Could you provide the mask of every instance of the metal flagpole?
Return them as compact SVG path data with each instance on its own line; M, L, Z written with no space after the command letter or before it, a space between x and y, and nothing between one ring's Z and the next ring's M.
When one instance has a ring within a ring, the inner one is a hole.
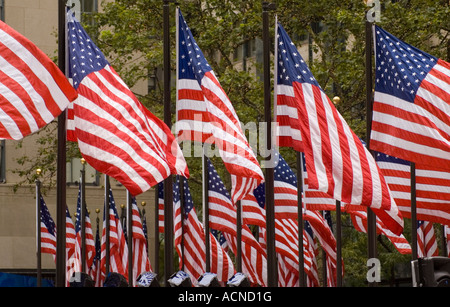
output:
M109 195L110 185L109 176L105 174L105 196L104 194L105 200L104 208L105 220L105 250L106 254L105 255L105 268L106 276L108 276L110 269L110 199Z
M58 117L58 122L57 137L58 141L57 150L57 195L56 199L57 223L56 222L58 228L57 235L56 262L56 281L55 285L58 287L65 287L66 283L66 231L65 227L66 211L66 113L67 113L65 109ZM65 18L66 0L58 0L58 67L64 74L66 71L66 25Z
M337 200L336 201L336 242L337 246L336 255L337 262L336 267L336 286L338 287L342 287L342 255L341 250L342 252L341 243L341 202Z
M36 250L37 256L37 287L41 287L41 279L42 281L41 272L42 274L41 267L41 212L40 191L40 187L41 183L39 179L36 179L35 183L36 185L36 238L37 246ZM36 173L39 176L42 170L38 169L37 168Z
M264 95L265 121L267 125L266 137L267 147L269 154L268 158L266 158L265 173L266 218L267 240L267 264L268 286L276 287L278 284L278 278L277 261L275 247L274 197L274 177L272 141L271 124L272 114L271 105L270 62L270 46L269 23L269 18L268 14L269 10L273 10L275 6L273 3L263 2L262 6L263 30L262 36L263 38L263 52L264 82Z
M306 281L304 267L304 259L303 236L304 225L303 218L303 206L302 193L304 192L303 185L303 161L301 152L297 152L297 167L298 171L297 178L297 186L298 208L298 240L299 256L298 254L299 262L299 287L306 287Z
M410 194L411 200L411 228L412 256L412 260L417 260L418 255L417 252L417 220L416 197L416 174L415 163L411 162L410 163L410 178L411 192L410 190L411 196Z
M133 275L133 258L132 253L133 231L132 227L133 223L132 204L132 197L131 193L127 190L127 231L128 263L128 277L129 285L131 288L134 284Z
M160 249L159 238L159 184L155 186L155 208L154 215L155 213L154 222L155 239L154 242L154 269L155 273L159 276L159 253Z
M170 174L164 181L164 234L165 242L164 246L165 256L165 276L166 286L170 286L168 281L174 270L173 267L173 258L174 254L173 249L173 242L174 238L173 231L173 178ZM163 50L164 58L163 62L164 78L164 88L163 92L164 100L164 123L171 129L171 110L170 87L171 72L170 69L170 35L169 12L169 0L163 0Z
M237 250L236 269L238 272L242 272L242 210L241 202L239 199L236 204L236 219L237 225L236 223L237 239Z
M365 28L366 60L366 140L367 148L370 148L370 138L372 119L373 100L372 85L372 42L373 38L372 27L372 22L366 19L365 24ZM376 217L373 211L369 208L367 208L367 220L368 247L368 259L376 258L377 254L376 237ZM376 286L376 282L369 282L369 286ZM374 154L371 152L372 156Z
M208 171L207 160L205 152L205 146L203 146L202 164L203 172L203 220L205 235L205 268L206 272L210 272L211 268L210 253L210 241L209 232L210 234L209 225L209 209L208 192L208 188L209 176Z
M82 158L81 160L82 168L80 171L80 204L81 210L80 210L81 232L81 252L82 272L86 273L86 240L85 229L86 225L85 221L86 217L86 213L85 192L85 160Z

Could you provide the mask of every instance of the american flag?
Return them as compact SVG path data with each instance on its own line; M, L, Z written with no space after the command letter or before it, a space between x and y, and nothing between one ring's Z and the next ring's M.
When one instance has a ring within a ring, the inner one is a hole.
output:
M375 90L370 148L412 162L432 166L443 169L450 170L450 105L450 63L444 61L428 54L406 43L376 25L374 31L375 41L376 71Z
M147 239L145 235L140 213L136 203L136 200L133 196L132 201L132 247L133 281L134 286L137 279L140 274L147 271L151 271L151 265L148 257L147 248Z
M165 183L161 182L157 185L158 199L158 225L159 233L164 233L164 184Z
M190 277L194 285L198 279L206 271L206 257L205 232L202 224L198 219L188 184L185 179L183 183L183 197L181 197L180 182L178 175L174 185L174 207L175 221L174 225L175 229L175 233L174 240L180 260L180 269L183 268ZM222 282L225 282L234 275L234 267L231 259L228 255L222 248L220 244L216 239L214 235L210 233L210 245L211 273L217 274L217 279Z
M99 222L97 217L97 226L95 240L95 255L92 264L88 269L88 273L95 283L95 287L101 287L103 283L103 281L101 277L101 264L100 260L101 254L101 245L99 233Z
M45 126L62 113L72 101L76 99L77 94L65 76L46 54L36 47L32 42L0 20L0 90L1 94L0 117L0 139L21 139Z
M393 233L385 227L378 217L376 219L376 228L377 233L385 235L388 240L392 243L399 253L404 254L412 254L411 246L403 234L397 235ZM348 206L349 210L346 211L350 214L353 226L356 230L360 232L367 233L367 210L350 209L353 206Z
M277 108L288 100L295 103L296 108L290 108L298 118L306 164L308 171L308 183L310 187L327 193L335 199L343 202L368 206L377 214L394 233L401 233L403 226L403 220L391 195L388 187L374 159L345 121L321 88L282 26L278 23L278 51L277 82Z
M89 268L92 264L95 254L95 244L92 229L92 227L88 211L86 208L85 217L85 243L86 251L85 253L86 257L85 262L86 260L86 268ZM75 256L80 264L82 263L82 232L81 225L82 227L81 218L81 187L80 185L77 200L77 204L75 226L76 235L75 250Z
M430 221L443 224L450 224L450 172L434 167L430 167L419 164L415 164L416 172L416 203L417 219ZM409 162L380 152L375 152L375 158L389 186L393 196L403 216L410 218L411 214L411 170Z
M69 281L72 276L74 272L81 272L81 264L80 260L76 256L76 251L75 247L76 243L76 236L75 227L71 216L69 211L66 206L66 224L65 222L66 230L66 284L68 285Z
M242 265L243 273L247 274L250 281L257 284L263 285L267 285L267 265L266 252L257 241L254 237L247 225L243 224L241 230L241 241L237 242L237 226L236 208L232 203L230 195L217 172L209 159L205 157L207 160L208 182L208 200L210 219L209 221L211 228L221 231L223 233L235 255L237 252L237 244L241 244L242 252Z
M105 204L105 208L103 220L103 228L101 242L101 269L102 279L104 280L109 272L114 272L122 275L128 280L128 251L127 244L121 223L117 211L111 188L109 191L109 204ZM109 247L110 257L109 262L110 268L108 273L106 270L106 229L105 222L106 214L109 214Z
M129 190L131 194L136 196L162 181L170 175L177 173L189 177L186 163L176 140L168 127L141 104L127 86L110 65L102 53L89 37L80 24L69 10L67 15L68 23L69 76L73 81L74 86L79 95L74 104L72 127L69 119L68 127L75 129L75 137L69 140L78 142L79 149L86 161L97 170L114 178L120 182Z
M178 68L177 77L177 119L176 128L179 141L188 140L210 143L214 143L227 169L231 175L233 183L232 190L232 199L234 203L243 198L255 188L264 178L258 162L243 132L237 115L234 108L196 42L180 11L177 8L177 30L178 34L177 53Z
M418 220L417 223L417 255L419 258L424 257L428 257L439 256L439 252L437 247L437 243L434 228L433 223L428 221L424 221Z
M56 255L56 226L51 216L47 206L41 194L40 196L40 203L41 219L40 223L41 239L41 252L44 253L52 254L55 259Z

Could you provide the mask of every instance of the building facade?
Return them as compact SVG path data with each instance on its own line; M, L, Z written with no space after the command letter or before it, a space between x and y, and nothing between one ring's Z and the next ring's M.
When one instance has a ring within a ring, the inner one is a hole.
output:
M39 136L37 132L36 134L25 137L22 141L5 140L1 141L0 176L0 272L5 272L35 274L37 266L36 188L34 183L17 185L24 180L26 174L19 175L18 171L22 166L17 159L24 156L32 157L38 153L38 143ZM10 26L33 42L51 58L56 58L58 48L57 41L58 1L50 0L0 0L0 18ZM98 226L101 234L104 202L104 176L98 173L90 166L86 166L86 201L94 234ZM138 207L145 212L148 225L149 255L151 263L155 263L154 248L152 244L155 240L155 194L153 189L137 196ZM68 209L74 223L79 185L80 171L82 167L79 159L74 159L67 163L67 180L66 189ZM115 181L111 179L111 186L119 215L125 210L127 195L125 188ZM56 187L46 188L43 196L51 214L56 223ZM75 9L89 13L97 10L99 6L98 0L72 0ZM42 254L42 269L51 276L55 270L55 262L52 256L48 254ZM42 177L42 186L47 184ZM100 226L95 223L98 217ZM48 166L43 165L36 167L44 168ZM142 86L142 90L146 90L146 86ZM141 203L146 203L144 208Z

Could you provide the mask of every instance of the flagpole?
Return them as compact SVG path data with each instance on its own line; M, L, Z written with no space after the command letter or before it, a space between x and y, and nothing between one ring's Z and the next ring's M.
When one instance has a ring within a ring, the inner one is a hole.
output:
M209 211L208 192L208 188L209 176L208 172L207 159L205 153L205 146L203 146L202 164L203 172L203 220L205 235L205 271L210 272L211 263L210 260L210 242L209 231L210 233L209 226Z
M365 22L365 30L366 38L365 36L366 52L366 142L368 150L370 147L370 139L372 119L373 98L372 89L372 42L373 38L372 27L372 23L366 19ZM376 239L376 217L373 211L368 207L367 209L368 231L367 229L368 239L368 258L376 258L377 254ZM374 282L369 282L369 286L374 286L377 284ZM372 155L374 154L369 150Z
M338 287L342 287L342 255L341 250L342 252L341 243L341 202L337 200L336 201L336 246L337 244L336 256L337 261L336 268L336 286Z
M81 210L80 210L81 232L81 252L82 272L86 273L86 246L85 223L86 215L85 192L85 159L81 159L82 168L80 171L80 204Z
M105 268L106 276L108 276L110 269L110 211L110 199L109 195L110 185L109 176L105 174L105 203L104 207L105 221L105 254Z
M305 287L306 285L305 281L306 281L304 269L304 259L303 236L303 204L302 193L304 192L303 185L303 161L301 152L297 152L297 167L298 171L297 178L298 216L298 243L299 253L298 257L299 261L299 287Z
M165 242L164 246L165 256L165 276L166 286L170 286L168 281L174 270L173 267L173 242L174 238L173 233L173 179L170 174L164 181L164 234ZM170 66L170 39L169 4L170 0L163 0L163 52L164 58L163 62L164 78L164 88L163 92L164 102L164 123L171 129L171 112L170 89L170 79L171 75Z
M57 150L57 195L56 199L57 223L56 223L59 228L57 232L56 265L56 281L55 285L58 287L66 287L66 231L65 227L66 211L66 113L67 113L65 109L58 117L58 122L57 137L58 141ZM66 71L66 27L65 16L66 0L58 0L58 67L64 74Z
M41 273L41 219L41 212L40 191L40 187L41 183L38 177L35 181L36 187L36 235L37 249L36 247L37 259L37 287L41 287L41 278L42 280ZM36 172L37 176L39 176L41 172L41 169L37 169Z
M417 220L416 197L416 172L415 163L411 162L410 163L410 178L411 192L410 190L411 196L410 194L411 200L411 231L412 253L412 260L417 260L418 255L417 252Z
M126 195L127 193L127 231L128 263L128 279L129 285L130 287L134 286L133 273L133 266L132 247L133 231L132 227L133 223L132 202L132 197L131 193L130 193L127 188Z
M239 199L236 204L236 217L237 225L236 223L237 239L237 250L236 269L238 272L242 272L242 219L241 202Z
M184 196L184 177L182 176L178 176L179 180L179 190L180 196L179 194L180 200L180 211L181 239L181 254L182 252L181 259L181 265L183 272L185 268L185 251L184 246L185 248L184 239L184 228L185 210L184 205L185 201Z
M155 237L154 242L154 271L159 277L159 252L160 248L159 239L159 185L158 183L155 187L155 208L154 215L155 213L154 224Z
M263 39L263 52L264 82L264 97L265 119L267 126L266 136L267 148L270 156L266 160L265 184L266 206L267 247L267 264L268 286L275 287L278 285L278 278L277 261L275 247L274 197L274 170L273 165L268 165L273 163L273 158L271 124L272 120L271 100L270 67L270 47L269 20L268 11L275 9L275 4L267 2L263 2L262 5L263 31L262 35Z

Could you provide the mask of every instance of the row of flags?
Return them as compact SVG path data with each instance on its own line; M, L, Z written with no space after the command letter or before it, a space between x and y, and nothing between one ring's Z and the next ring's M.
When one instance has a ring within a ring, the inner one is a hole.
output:
M81 262L85 261L86 273L91 277L97 287L102 286L109 272L118 273L128 280L128 257L132 257L132 280L131 285L135 285L140 274L153 270L148 257L148 242L145 216L141 212L137 206L136 199L132 197L132 231L127 231L117 212L112 190L109 190L109 204L104 210L102 234L100 238L100 225L98 220L95 236L94 235L89 213L85 214L85 259L82 258L81 203L81 188L77 200L76 218L74 224L68 208L66 206L66 219L65 223L66 235L66 281L67 285L76 272L83 272ZM56 261L56 244L57 228L42 195L40 195L39 203L41 215L40 227L41 239L40 243L41 249L37 252L51 254ZM105 214L109 214L109 260L106 259L107 242L106 237ZM127 237L132 234L132 255L128 255ZM109 271L106 268L106 262L109 262Z
M29 41L4 23L0 23L0 55L3 62L0 78L5 98L2 108L0 137L19 139L39 129L68 108L67 140L77 142L81 153L88 163L97 170L120 181L132 195L138 195L172 175L187 179L190 173L177 141L187 141L215 144L226 168L230 174L232 184L229 196L210 163L208 170L217 181L207 188L211 212L209 224L223 235L230 249L235 253L238 242L242 248L243 269L255 284L267 285L264 233L265 220L263 195L257 193L264 190L264 176L258 161L243 132L233 106L204 56L181 13L177 7L177 113L176 138L165 124L142 105L114 70L71 12L67 11L69 81L50 60ZM334 244L324 219L316 210L322 205L336 209L335 201L340 201L347 212L353 213L355 224L363 225L366 218L362 213L368 208L373 210L383 233L402 242L403 216L408 216L411 188L406 182L407 170L403 167L413 162L417 170L417 198L419 219L448 224L450 205L448 161L450 156L450 124L449 115L450 64L425 53L401 41L378 26L374 26L376 68L375 97L370 149L381 153L373 155L351 129L322 89L281 24L276 23L275 87L275 118L279 127L277 131L278 145L304 153L304 191L297 191L297 186L281 174L274 182L276 210L276 248L283 285L294 284L299 280L294 271L298 260L297 194L303 192L306 204L303 214L311 229L332 259ZM178 179L174 196L176 246L181 258L180 263L196 277L204 264L189 262L193 255L202 250L205 239L192 202L187 207L180 202L191 199L186 181ZM125 273L128 264L122 236L112 236L109 249L115 257L111 263L114 270ZM255 239L245 222L241 230L242 241L236 242L236 206L238 202L250 213L247 218L260 228L259 240ZM219 249L221 240L209 237L215 248L213 265L224 279L233 273L225 253ZM316 283L314 258L315 250L306 226L303 241L309 284ZM110 207L111 227L121 232L116 212ZM76 230L67 230L67 244L76 246ZM195 230L191 237L184 237L184 220ZM307 200L309 192L320 199ZM69 250L68 257L76 257L77 252ZM308 201L315 203L316 208L308 207ZM323 228L319 232L316 218ZM246 207L249 202L258 205ZM397 161L387 161L394 156Z

